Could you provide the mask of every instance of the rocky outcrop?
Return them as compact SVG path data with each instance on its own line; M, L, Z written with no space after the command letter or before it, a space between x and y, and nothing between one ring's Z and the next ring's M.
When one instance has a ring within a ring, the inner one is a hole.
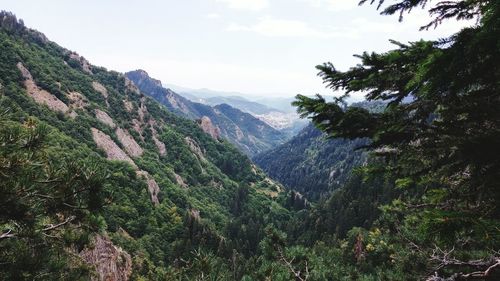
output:
M174 176L176 180L177 184L178 184L182 187L185 188L189 187L188 186L185 182L183 178L181 176L174 172Z
M116 135L118 139L121 143L127 153L132 157L138 157L142 155L143 154L143 150L131 135L125 130L119 127L115 130Z
M78 62L80 65L83 71L89 74L93 74L91 70L91 66L89 62L86 59L75 52L71 52L69 55L69 58Z
M104 124L105 124L112 128L115 128L116 126L112 118L105 112L98 109L95 109L95 115L98 120Z
M124 107L127 112L131 113L133 111L134 107L132 102L127 100L123 100Z
M100 83L95 81L93 81L92 84L93 89L99 93L106 99L108 98L108 92L106 88Z
M17 67L20 71L24 79L24 84L26 88L27 92L37 103L47 105L51 110L65 113L69 111L69 107L55 96L48 92L38 87L35 82L31 74L25 66L20 62L17 65Z
M140 92L138 88L136 86L131 80L126 77L125 78L125 87L130 91L136 94L140 94Z
M143 134L143 129L142 127L143 123L137 119L133 118L135 119L132 119L132 127L134 130L134 131L138 133L142 141L144 141L145 140Z
M160 190L159 186L155 180L148 172L144 171L141 170L136 172L138 176L140 176L144 178L145 179L148 186L148 190L150 194L151 200L155 206L159 204L158 195L160 191Z
M108 159L112 160L116 160L125 161L129 163L136 168L137 167L133 160L113 141L110 136L95 128L91 129L94 141L99 148L105 151Z
M188 146L193 153L201 160L205 160L204 153L196 141L191 138L192 137L186 136L185 139L185 141Z
M158 195L160 191L159 186L153 177L149 173L145 171L139 170L137 166L133 160L111 139L111 137L96 128L91 128L94 141L99 148L104 150L107 155L107 158L111 160L116 160L125 161L131 164L136 170L137 175L144 178L148 186L148 190L150 194L152 202L155 205L159 204Z
M163 156L164 155L166 154L166 147L164 143L158 139L158 134L155 128L154 127L154 122L150 122L150 130L151 128L153 142L154 142L158 150L159 154Z
M244 138L244 135L240 128L237 125L235 128L235 132L237 140L240 141Z
M214 126L210 118L206 116L203 116L198 122L199 126L201 127L203 131L212 137L213 139L218 140L220 137L220 130L218 127Z
M78 92L69 92L68 94L68 98L70 102L70 108L74 110L75 109L83 109L88 106L88 102L85 96Z
M90 279L93 281L128 281L132 271L132 260L130 255L126 252L112 243L109 238L99 234L95 236L92 246L84 249L80 254L80 255L84 261L95 269L96 275Z

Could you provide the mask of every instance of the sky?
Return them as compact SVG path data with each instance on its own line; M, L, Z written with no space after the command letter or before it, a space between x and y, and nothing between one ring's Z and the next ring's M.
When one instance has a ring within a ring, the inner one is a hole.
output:
M367 51L383 52L392 49L389 39L405 42L446 37L455 32L468 23L449 21L435 29L420 32L418 28L428 22L429 18L425 11L417 10L405 16L402 23L398 22L398 16L381 16L375 6L365 5L359 7L356 0L104 0L0 0L0 9L10 11L23 19L26 25L44 33L53 41L64 47L77 52L95 65L122 72L141 68L165 84L171 84L194 89L205 88L264 96L293 96L297 94L331 94L330 90L324 88L314 66L331 61L337 69L346 70L360 61L352 56Z

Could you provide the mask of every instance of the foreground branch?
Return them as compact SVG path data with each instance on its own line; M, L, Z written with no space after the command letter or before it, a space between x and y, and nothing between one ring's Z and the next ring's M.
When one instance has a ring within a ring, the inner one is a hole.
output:
M72 221L77 217L74 216L70 216L64 221L58 224L51 224L47 226L48 227L42 229L43 232L45 232L53 230L67 224L68 223Z
M305 274L303 278L302 276L302 272L299 270L295 270L292 264L294 259L292 257L292 260L288 261L285 257L283 253L281 248L278 249L278 250L280 261L286 265L291 273L293 274L297 281L298 280L303 281L307 281L309 276L309 272L308 265L307 261L305 261Z
M437 262L436 271L433 275L427 278L426 281L447 281L470 280L490 280L494 274L500 274L500 257L493 257L489 259L481 260L462 261L451 257L451 255L454 250L446 251L440 249L437 246L430 258L432 262ZM477 271L466 273L461 272L453 274L453 275L447 278L438 276L438 272L445 268L454 268L458 267L459 268L463 267L476 269Z
M11 233L12 231L10 228L7 232L3 233L0 235L0 239L3 239L15 237L15 234Z

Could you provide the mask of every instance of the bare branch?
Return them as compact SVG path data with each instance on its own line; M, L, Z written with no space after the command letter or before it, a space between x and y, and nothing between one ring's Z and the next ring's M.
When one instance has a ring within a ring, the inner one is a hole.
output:
M3 239L15 237L15 234L11 233L12 231L10 228L8 231L0 235L0 239Z
M47 226L48 227L42 229L43 232L50 231L60 227L67 224L68 223L72 221L77 217L74 216L70 216L64 221L58 224L51 224Z
M281 248L279 246L278 250L280 261L286 265L291 273L293 274L297 281L298 280L303 281L307 281L309 276L309 271L307 262L306 260L305 269L306 272L304 277L302 277L302 272L299 270L295 270L292 263L293 263L294 259L293 257L292 260L288 261L285 257L283 253Z

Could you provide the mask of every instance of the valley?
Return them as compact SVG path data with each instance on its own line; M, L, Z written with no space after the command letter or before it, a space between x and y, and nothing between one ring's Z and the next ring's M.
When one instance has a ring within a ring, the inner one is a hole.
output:
M57 17L48 17L40 24L36 3L23 0L5 6L22 8L19 15L27 15L26 23L13 12L0 10L0 280L52 280L131 281L274 280L278 281L419 280L433 281L500 280L500 270L499 115L500 7L496 1L377 1L353 7L318 1L273 2L269 1L213 1L212 5L192 5L181 2L130 6L126 4L71 2L71 17L85 21L76 25L67 14L67 3L58 3ZM439 28L442 22L475 19L475 25L461 27L444 38L406 42L390 40L391 48L383 52L366 52L353 56L358 63L349 68L341 52L366 47L362 34L409 33L398 23L371 24L365 9L378 9L384 15L413 13L417 7L428 11L431 22L420 29ZM336 63L317 64L318 78L330 95L313 94L308 79L292 66L300 65L304 49L311 57L326 50L322 46L333 47ZM359 9L353 28L342 29L337 17L351 15ZM261 94L279 88L297 90L296 96ZM202 83L226 90L237 84L242 92L196 89ZM85 49L91 59L54 41ZM339 26L314 24L332 17ZM278 10L290 19L272 18ZM50 1L45 3L48 16L53 10ZM114 62L101 66L93 60ZM56 32L50 25L58 20Z

